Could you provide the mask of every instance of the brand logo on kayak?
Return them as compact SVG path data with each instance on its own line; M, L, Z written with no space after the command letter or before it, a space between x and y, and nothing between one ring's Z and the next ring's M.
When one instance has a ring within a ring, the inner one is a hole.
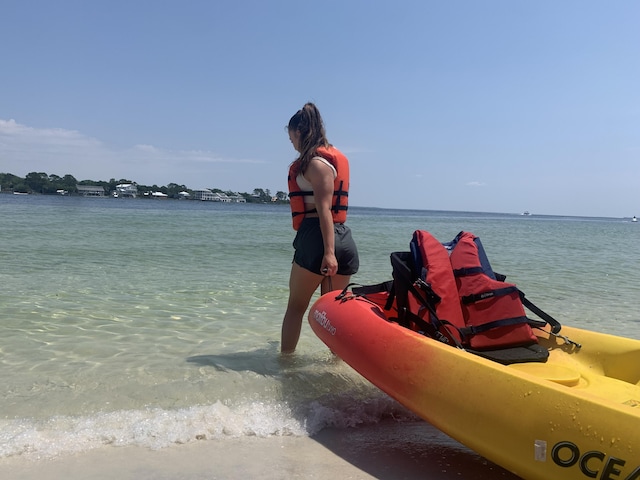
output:
M318 323L333 336L336 332L336 328L331 323L325 311L321 312L315 309L314 314L314 320Z
M627 460L608 455L604 452L593 450L582 453L577 445L568 441L560 441L554 445L551 451L551 458L556 465L566 468L578 468L583 475L587 478L606 480L640 480L640 465L635 466L627 465Z

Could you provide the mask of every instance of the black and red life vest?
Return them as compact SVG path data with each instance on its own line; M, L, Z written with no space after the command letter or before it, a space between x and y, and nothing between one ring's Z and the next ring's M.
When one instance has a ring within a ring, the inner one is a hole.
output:
M334 190L331 211L334 223L344 223L347 217L348 203L349 177L349 165L348 160L344 154L334 147L318 147L315 154L325 159L331 163L336 170L337 174L334 180ZM290 165L288 176L288 183L290 203L292 215L293 229L298 230L306 214L317 213L315 209L309 210L305 210L305 204L304 200L305 196L312 196L314 191L302 191L297 183L297 176L299 172L297 160Z
M557 334L561 327L555 319L531 303L514 284L504 282L505 277L493 271L479 238L468 232L461 232L450 242L442 244L426 231L416 230L409 245L411 252L397 252L391 254L393 281L369 287L354 288L352 292L364 295L387 310L397 310L397 320L401 325L442 341L505 364L526 361L545 361L549 353L539 345L531 326L542 327L549 323L551 332ZM524 305L543 320L532 320L526 316Z
M460 232L453 241L444 245L450 252L449 258L455 280L464 323L460 331L463 337L463 342L477 350L500 348L506 346L516 346L537 343L537 339L531 328L522 303L519 290L516 285L498 280L489 263L479 238L468 232Z

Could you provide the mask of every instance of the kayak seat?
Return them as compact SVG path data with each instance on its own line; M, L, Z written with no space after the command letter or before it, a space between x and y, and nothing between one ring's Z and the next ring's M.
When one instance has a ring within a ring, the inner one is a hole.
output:
M545 348L538 344L532 344L527 346L507 347L491 350L477 350L465 348L466 351L499 363L506 365L535 362L546 362L549 356L549 351Z

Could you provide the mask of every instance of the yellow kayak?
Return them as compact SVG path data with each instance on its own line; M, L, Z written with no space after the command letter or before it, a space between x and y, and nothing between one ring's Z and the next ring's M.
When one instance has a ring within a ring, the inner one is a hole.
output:
M535 329L539 344L550 352L546 363L524 363L504 365L424 336L388 320L383 309L363 297L347 294L346 299L335 299L340 292L331 292L318 299L310 310L309 321L314 332L329 348L369 381L440 430L497 464L527 480L640 480L640 341L564 326L561 333L573 342Z

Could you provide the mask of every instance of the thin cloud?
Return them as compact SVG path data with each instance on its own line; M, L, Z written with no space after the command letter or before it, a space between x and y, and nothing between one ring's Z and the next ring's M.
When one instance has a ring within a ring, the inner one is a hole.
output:
M90 137L83 135L77 131L57 128L47 128L39 129L20 124L13 119L6 120L0 119L0 138L2 147L18 146L22 148L30 146L35 147L42 146L66 148L88 147L95 148L101 145L99 141Z
M486 185L486 183L478 181L473 181L466 183L466 186L475 187L485 187Z
M84 135L79 131L56 128L36 128L21 124L12 119L8 120L0 119L0 172L24 176L28 173L35 171L61 175L70 174L79 179L105 180L111 178L128 178L141 182L165 183L179 181L185 172L193 172L208 173L206 169L222 163L235 165L258 164L267 162L257 159L241 159L222 156L212 151L200 150L169 150L147 144L138 144L126 149L115 149L94 138Z

